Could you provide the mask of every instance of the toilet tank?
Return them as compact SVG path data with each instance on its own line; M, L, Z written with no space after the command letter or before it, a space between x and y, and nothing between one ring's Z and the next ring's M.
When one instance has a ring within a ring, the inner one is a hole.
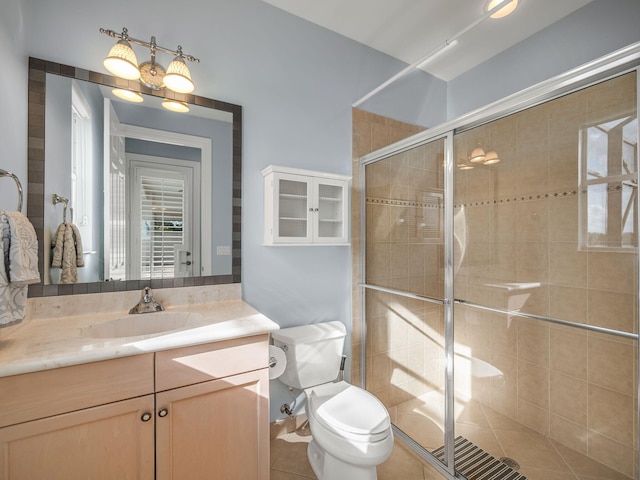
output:
M346 332L346 328L341 322L336 321L281 329L271 333L275 346L284 349L286 357L286 367L284 372L279 378L282 383L293 388L302 389L334 381L338 377Z

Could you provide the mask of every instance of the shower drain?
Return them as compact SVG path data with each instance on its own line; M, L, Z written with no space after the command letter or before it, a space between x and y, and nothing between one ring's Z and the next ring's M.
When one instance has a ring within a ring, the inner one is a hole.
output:
M516 471L520 469L520 465L514 459L507 457L502 457L498 460L511 468Z

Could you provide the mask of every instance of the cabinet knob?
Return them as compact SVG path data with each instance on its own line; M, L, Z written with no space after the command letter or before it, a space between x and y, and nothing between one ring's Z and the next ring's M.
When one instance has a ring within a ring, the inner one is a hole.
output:
M164 408L158 412L158 416L160 417L164 417L168 415L168 409Z
M316 207L314 210L316 212L320 211L318 210L320 209Z
M309 210L311 212L313 212L313 207L310 207Z
M152 414L149 412L144 412L141 416L141 420L144 422L148 422L152 418Z

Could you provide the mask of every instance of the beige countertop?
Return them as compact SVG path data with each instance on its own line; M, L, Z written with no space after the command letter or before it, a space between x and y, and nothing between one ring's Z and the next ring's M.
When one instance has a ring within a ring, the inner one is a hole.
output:
M9 334L0 337L0 377L74 365L169 349L267 333L279 329L278 325L239 299L226 300L167 307L165 312L129 315L127 311L61 316L53 318L34 318ZM176 329L168 326L163 332L144 335L113 337L104 333L104 326L109 333L110 323L127 321L131 317L138 317L132 321L141 322L168 321L170 316L176 318Z

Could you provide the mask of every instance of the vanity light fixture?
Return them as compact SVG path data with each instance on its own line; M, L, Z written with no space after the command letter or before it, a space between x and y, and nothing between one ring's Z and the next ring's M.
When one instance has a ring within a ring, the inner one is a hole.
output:
M478 139L476 142L476 146L472 149L467 159L468 163L462 162L458 164L458 168L462 170L469 169L468 167L473 168L473 164L492 165L500 162L500 159L495 150L485 151L482 140Z
M110 37L119 39L104 61L105 68L115 76L129 80L135 80L140 79L141 83L154 90L160 90L165 87L179 93L191 93L195 87L185 60L197 63L201 61L190 55L184 54L180 45L175 51L157 45L155 37L151 36L151 42L147 42L130 37L127 28L123 28L122 33L100 28L100 32ZM131 44L142 46L148 48L150 52L150 60L138 65L136 56ZM156 55L158 51L175 57L166 71L161 65L156 62Z
M495 164L500 162L500 160L496 152L492 150L492 151L487 152L486 157L484 163L484 165L490 165Z
M166 109L175 112L181 113L185 113L189 111L189 108L187 103L176 100L165 98L162 102L162 106Z
M135 80L140 78L140 73L137 64L137 58L128 40L127 31L128 30L124 29L121 39L112 47L108 55L103 62L105 67L115 76L129 80Z
M178 93L189 93L193 91L195 87L192 81L190 72L183 58L181 46L178 46L178 54L170 64L164 77L164 82L166 87Z
M485 162L486 158L486 154L482 146L480 141L478 141L476 147L474 148L469 156L469 161L473 163L476 163Z
M519 0L490 0L485 7L485 11L488 12L494 9L500 5L504 3L504 6L493 13L489 18L497 19L502 18L512 13L517 7L519 3Z
M116 89L118 88L112 90L112 93L116 96L126 101L135 103L139 103L143 102L143 96L139 93L124 89Z

